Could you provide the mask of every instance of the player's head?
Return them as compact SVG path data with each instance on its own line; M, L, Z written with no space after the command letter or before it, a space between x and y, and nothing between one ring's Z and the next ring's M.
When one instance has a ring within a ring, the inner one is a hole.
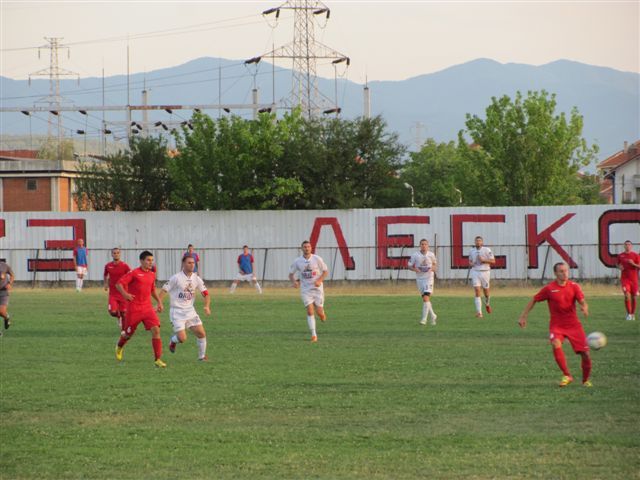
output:
M476 236L474 240L475 247L477 248L481 248L483 245L483 238L480 236Z
M115 261L119 261L121 256L121 252L119 248L117 247L116 247L111 250L111 255L113 260Z
M81 247L84 245L84 240L82 238L78 238L77 241L77 245Z
M182 268L185 273L191 273L195 271L195 260L192 256L184 255L182 259Z
M633 246L630 240L626 240L624 243L624 251L628 253L632 251L632 246Z
M312 246L310 241L306 240L302 242L301 247L304 255L307 256L311 254L312 252Z
M190 253L192 253L194 249L194 246L191 244L189 244L187 248L187 251Z
M429 243L428 240L423 238L424 239L421 239L419 243L420 247L420 249L422 252L426 252L427 251L429 247Z
M562 282L566 281L569 277L569 265L565 262L559 262L553 265L553 270L557 280Z
M150 270L153 266L153 262L154 258L152 253L150 251L144 250L146 251L141 252L139 256L141 266L146 270Z
M243 248L243 252L245 255L249 253L249 247L246 245L244 245Z

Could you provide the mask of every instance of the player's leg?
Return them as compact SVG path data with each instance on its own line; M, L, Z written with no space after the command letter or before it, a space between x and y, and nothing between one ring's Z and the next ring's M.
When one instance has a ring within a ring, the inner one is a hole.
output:
M8 312L9 295L0 295L0 315L3 319L4 323L4 328L5 330L9 328L11 324L10 316Z
M254 287L258 293L258 294L262 294L262 290L260 285L255 276L254 274L251 281L254 286Z
M171 353L175 353L176 348L177 344L186 342L186 320L188 319L176 315L172 308L170 311L170 320L172 324L173 328L174 335L170 338L169 349Z
M154 365L160 368L166 367L166 364L161 360L162 354L162 342L160 332L160 328L159 324L148 328L151 334L152 347L154 354ZM146 321L145 326L146 328Z
M317 339L316 325L315 316L315 311L313 299L309 297L308 302L309 303L305 302L305 306L307 317L307 322L308 326L311 336L311 341L316 343Z
M583 375L582 378L582 382L585 387L591 387L592 385L590 379L590 375L592 367L592 363L589 351L583 351L578 353L581 357L581 366Z
M474 286L474 295L475 293L474 302L476 312L475 316L479 318L483 318L482 309L481 292L482 290L479 284L478 286Z
M233 294L235 291L239 283L239 280L237 279L233 281L230 287L230 289L229 293Z
M198 348L198 360L203 361L209 360L206 353L207 344L206 333L201 322L200 324L191 326L189 329L195 335Z
M550 337L550 341L552 348L554 358L558 366L562 370L563 376L559 385L561 387L567 386L569 384L574 380L570 373L567 364L563 349L562 350L563 335L551 332Z
M122 330L115 350L116 358L119 361L121 361L123 357L123 350L125 345L134 334L141 320L135 313L131 313L126 315L125 324Z
M492 310L490 303L490 271L483 271L482 274L482 285L485 303L485 308L487 313L491 314Z
M582 384L586 387L591 387L592 385L590 381L590 375L592 367L592 363L589 351L588 343L584 329L580 326L579 326L566 333L567 338L568 338L575 353L581 355Z
M632 296L633 298L630 282L624 278L621 282L621 286L624 297L624 301L626 313L626 320L630 320L632 313Z

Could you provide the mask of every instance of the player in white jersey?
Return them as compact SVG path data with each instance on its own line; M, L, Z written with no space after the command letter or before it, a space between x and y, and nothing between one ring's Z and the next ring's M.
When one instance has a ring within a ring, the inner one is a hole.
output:
M311 342L317 342L317 337L315 315L316 312L322 322L326 321L326 315L324 309L324 298L323 281L326 277L328 273L327 266L321 257L312 253L312 247L310 241L303 241L302 246L303 255L297 258L290 267L290 271L289 278L295 288L300 287L301 297L307 312L307 321L311 336Z
M182 270L170 278L161 289L159 296L161 302L167 293L170 297L170 317L173 327L174 334L170 339L169 350L174 354L177 344L185 342L186 338L186 328L192 331L196 337L198 348L198 359L202 361L208 360L206 353L207 342L206 335L202 322L194 307L196 291L200 291L205 301L204 310L207 315L211 314L210 306L211 300L204 282L195 272L195 259L190 256L184 256L182 260Z
M408 268L412 271L416 273L416 281L419 292L423 299L422 316L419 324L426 325L429 314L431 314L430 325L436 325L437 316L433 309L430 299L433 292L435 275L433 274L437 268L437 261L433 252L429 251L429 242L425 239L420 239L420 250L412 254L408 263Z
M470 274L475 293L475 300L476 317L483 318L482 310L481 289L484 294L486 312L490 314L492 311L490 304L490 272L491 266L495 264L495 257L491 250L487 247L483 246L483 239L480 235L475 238L475 246L470 249L469 256L469 265L471 269Z

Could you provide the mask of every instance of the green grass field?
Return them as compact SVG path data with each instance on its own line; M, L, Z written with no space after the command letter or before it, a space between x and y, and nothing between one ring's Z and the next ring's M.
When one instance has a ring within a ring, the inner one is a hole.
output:
M625 322L621 297L588 297L592 314L584 326L587 332L598 330L606 332L610 345L594 354L593 389L585 389L577 382L562 390L555 386L561 377L547 343L547 305L537 305L527 330L518 329L516 319L527 300L525 294L493 298L494 314L475 320L471 296L436 296L433 303L439 316L438 327L419 327L420 299L415 295L337 295L327 288L328 323L319 326L319 344L309 344L303 308L295 292L278 292L257 297L245 290L231 297L224 291L214 291L214 316L204 319L209 341L209 363L197 362L193 336L172 355L165 346L166 370L154 368L149 334L140 328L125 350L124 362L117 364L113 350L119 332L113 319L106 314L106 294L99 290L16 290L10 300L14 324L0 340L0 479L107 478L111 479L330 478L510 478L640 479L640 322ZM572 372L579 377L579 359L564 345ZM164 340L171 332L166 312L162 315Z

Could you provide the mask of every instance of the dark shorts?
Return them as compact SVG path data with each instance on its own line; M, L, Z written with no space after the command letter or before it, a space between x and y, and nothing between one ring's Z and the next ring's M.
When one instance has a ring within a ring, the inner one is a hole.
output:
M0 306L7 306L9 303L9 296L8 292L4 291L0 292Z

